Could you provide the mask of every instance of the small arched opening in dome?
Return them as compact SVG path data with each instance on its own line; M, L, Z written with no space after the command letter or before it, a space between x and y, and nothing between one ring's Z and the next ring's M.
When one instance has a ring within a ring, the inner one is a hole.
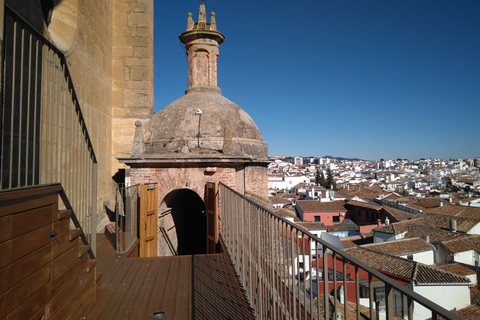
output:
M159 231L159 246L161 255L173 254L169 248L171 245L178 255L205 254L207 250L207 238L205 206L203 201L197 193L189 189L178 189L168 193L163 200L160 206L159 226L165 230L165 234ZM166 250L170 250L167 254Z

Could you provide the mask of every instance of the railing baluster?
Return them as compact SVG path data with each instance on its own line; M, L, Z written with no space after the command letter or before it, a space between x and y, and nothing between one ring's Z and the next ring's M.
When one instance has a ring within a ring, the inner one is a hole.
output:
M373 283L373 278L371 274L369 274L368 277L368 282L369 288L368 286L369 294L369 300L370 312L370 316L373 320L375 313L374 307L375 308L374 294Z
M334 307L334 314L336 320L338 312L337 299L337 274L336 259L337 257L335 252L332 252L333 268L333 294L334 304L333 309Z
M431 310L434 319L441 315L449 319L460 320L460 318L445 310L399 284L377 271L306 231L279 217L274 213L239 194L225 185L220 184L222 211L222 233L229 253L252 306L258 319L313 319L315 310L319 319L328 319L336 317L341 311L338 307L337 259L341 257L343 266L343 294L339 294L344 304L344 319L348 319L348 293L354 279L356 309L356 319L366 317L376 319L373 283L382 282L386 289L387 319L393 319L393 293L398 291L406 296L408 318L413 320L413 305L414 301ZM370 315L360 313L360 277L368 282ZM304 270L310 270L310 278L303 282L304 288L302 293L301 280L296 278L300 273L300 261L303 261ZM316 308L312 307L313 285L317 285L317 293L324 292L323 297L318 295ZM333 298L330 302L329 267L332 258ZM323 289L320 283L320 274L322 267L318 264L321 251L323 256ZM349 265L354 267L354 278L350 280ZM317 283L313 283L312 272L315 268ZM310 300L307 296L306 287L310 284ZM313 255L316 255L316 265L313 267ZM318 300L323 299L323 310ZM334 309L330 313L330 303Z
M385 296L386 304L387 320L393 320L393 290L392 286L387 283L385 283Z
M323 251L323 268L324 294L324 317L328 319L329 317L329 283L328 254L328 250L324 243L323 245L322 243Z
M347 271L347 261L345 257L344 257L342 261L343 263L343 286L344 290L343 294L344 312L344 320L348 320L348 300L347 295L348 297L347 290L347 276L348 278Z
M31 94L31 81L32 59L32 37L31 33L28 38L28 74L27 79L27 94L26 113L27 111L26 120L26 129L25 127L26 135L25 158L25 171L24 176L25 182L25 186L31 185L29 177L29 170L31 170L29 162L31 158L30 149L30 132L31 126L30 119L30 115L31 107L30 109L31 102L30 104Z
M360 316L360 294L359 275L359 269L358 265L355 265L355 281L356 299L356 317L357 319L361 319ZM372 311L373 306L370 303L370 310ZM371 315L371 319L375 319L372 317Z

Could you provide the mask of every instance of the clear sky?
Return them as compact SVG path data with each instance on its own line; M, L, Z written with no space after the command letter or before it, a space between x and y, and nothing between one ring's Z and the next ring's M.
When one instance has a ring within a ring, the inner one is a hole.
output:
M269 145L269 155L356 157L369 160L407 158L471 158L480 156L480 0L295 0L257 1L205 0L207 18L212 10L216 13L217 29L227 37L221 46L218 64L218 83L223 95L240 106L254 119L264 139ZM154 64L155 112L184 95L187 84L187 59L177 35L186 30L187 13L191 11L196 22L200 0L163 1L155 0Z

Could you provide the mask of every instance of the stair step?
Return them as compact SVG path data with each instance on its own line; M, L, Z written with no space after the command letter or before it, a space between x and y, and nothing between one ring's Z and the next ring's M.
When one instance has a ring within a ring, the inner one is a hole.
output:
M87 264L87 272L89 272L95 268L97 260L96 262L96 259L90 259Z
M102 278L103 274L98 272L96 272L95 277L95 282L93 282L97 285L99 284Z
M59 210L57 216L58 220L67 219L65 218L70 218L71 214L71 210L67 209L63 210Z
M84 255L90 250L90 246L88 245L80 245L79 248L79 258L80 258Z
M69 240L72 241L75 239L79 236L80 236L82 232L80 228L75 228L77 229L71 229L69 233Z

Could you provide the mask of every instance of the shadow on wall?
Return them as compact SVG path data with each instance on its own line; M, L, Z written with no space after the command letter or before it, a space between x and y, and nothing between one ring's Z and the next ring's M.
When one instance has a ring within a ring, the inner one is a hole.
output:
M207 239L205 204L198 194L189 189L181 189L170 192L165 198L164 201L168 208L171 208L171 213L175 226L178 244L178 248L177 249L178 255L205 254L207 249L206 243Z

